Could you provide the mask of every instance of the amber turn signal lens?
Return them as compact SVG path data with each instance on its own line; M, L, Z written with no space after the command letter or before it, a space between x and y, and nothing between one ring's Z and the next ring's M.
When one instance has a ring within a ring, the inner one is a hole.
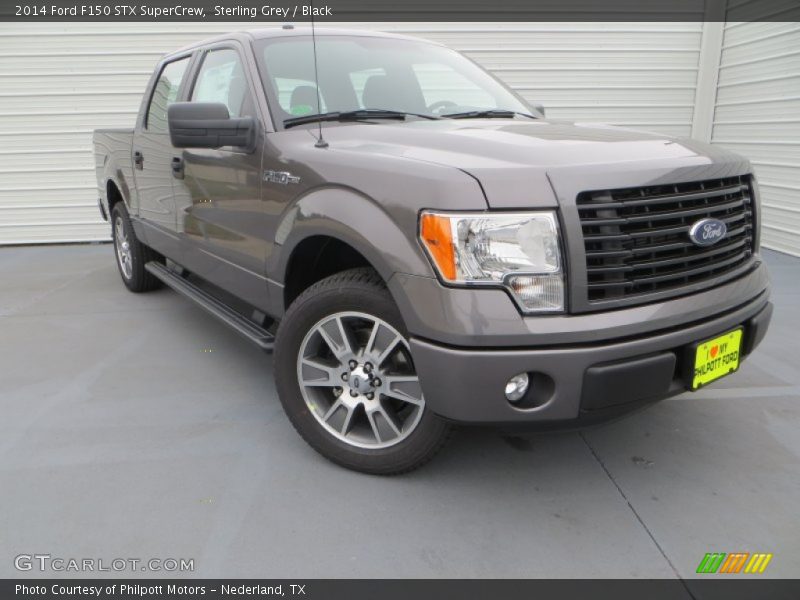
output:
M444 216L435 214L423 214L421 219L420 236L443 278L451 281L456 279L455 250L454 252L450 219Z

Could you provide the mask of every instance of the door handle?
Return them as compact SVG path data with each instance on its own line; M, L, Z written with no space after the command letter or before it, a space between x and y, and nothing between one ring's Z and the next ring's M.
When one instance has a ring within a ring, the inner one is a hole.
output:
M143 153L139 151L135 151L133 156L134 160L134 164L136 169L141 170L143 169L144 159Z
M175 178L182 179L184 178L184 161L178 157L174 157L171 162L172 173Z

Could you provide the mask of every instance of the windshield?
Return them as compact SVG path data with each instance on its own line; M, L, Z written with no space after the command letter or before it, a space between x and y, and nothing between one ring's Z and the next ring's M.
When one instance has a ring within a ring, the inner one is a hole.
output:
M263 39L256 42L256 51L265 85L273 105L278 104L273 116L278 121L322 113L378 109L438 117L474 111L510 111L516 113L530 113L531 109L481 68L453 50L424 42L379 37L339 36L317 36L317 47L320 106L318 106L312 39L308 36Z

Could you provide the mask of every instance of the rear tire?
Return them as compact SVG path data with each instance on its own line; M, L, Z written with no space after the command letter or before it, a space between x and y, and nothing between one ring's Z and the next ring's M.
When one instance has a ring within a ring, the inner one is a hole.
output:
M162 257L152 249L142 243L137 239L128 213L125 204L120 201L115 204L111 214L112 235L118 269L123 282L130 291L137 293L146 292L159 288L161 284L159 280L145 269L145 263L152 261L163 261Z
M415 470L433 458L447 441L450 431L449 425L432 413L425 403L408 346L408 335L398 309L378 274L373 269L357 268L338 273L311 286L292 303L281 322L276 336L275 357L275 376L279 397L288 417L300 435L322 456L346 468L370 474L393 475Z

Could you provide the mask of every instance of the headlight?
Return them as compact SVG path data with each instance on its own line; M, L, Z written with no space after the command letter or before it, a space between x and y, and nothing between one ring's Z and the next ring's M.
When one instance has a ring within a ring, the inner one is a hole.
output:
M528 312L555 312L564 310L564 289L563 266L560 253L558 223L554 212L506 213L442 213L423 211L420 222L420 238L440 276L445 282L460 285L485 285L502 286L509 290L522 309Z

